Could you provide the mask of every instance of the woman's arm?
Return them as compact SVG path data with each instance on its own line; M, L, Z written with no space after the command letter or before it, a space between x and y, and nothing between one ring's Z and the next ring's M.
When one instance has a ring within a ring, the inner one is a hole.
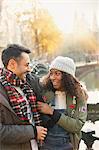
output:
M50 119L48 120L46 124L49 126L47 127L50 127L54 125L56 123L58 124L65 129L65 130L73 133L78 132L80 131L86 120L87 114L87 105L86 101L82 100L78 100L78 103L74 114L73 117L71 117L62 113L61 115L57 110L55 110L48 105L48 104L40 102L40 104L38 101L39 106L38 104L40 111L41 109L41 112L45 114L49 114L50 115Z
M68 116L64 114L63 113L57 123L58 124L62 127L67 131L69 132L76 133L80 131L86 120L87 116L87 106L86 102L82 101L84 102L79 102L78 106L77 107L73 116L73 117Z
M53 109L53 108L46 103L45 103L38 101L38 108L41 112L41 117L43 126L47 128L51 128L56 124L59 119L61 115L58 111Z

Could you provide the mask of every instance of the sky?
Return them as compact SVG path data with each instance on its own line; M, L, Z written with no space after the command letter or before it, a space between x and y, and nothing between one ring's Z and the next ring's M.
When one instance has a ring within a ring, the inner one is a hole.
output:
M79 18L83 16L83 20L85 21L86 25L88 28L91 27L93 20L93 15L95 14L97 19L98 27L99 25L99 0L6 0L4 0L8 2L9 1L9 6L10 4L13 10L15 9L21 11L25 9L31 9L31 4L33 4L33 1L36 1L36 4L38 1L38 6L39 6L48 10L51 16L52 16L55 23L59 28L62 32L67 33L71 32L73 31L74 21L75 15L79 16ZM22 2L24 1L24 3Z
M93 19L93 14L95 14L97 18L98 24L99 26L99 0L43 0L39 1L41 2L43 7L47 8L52 16L53 16L56 23L63 32L71 32L73 29L74 21L74 17L76 13L79 17L83 16L83 18L85 21L87 25L87 26L91 26Z

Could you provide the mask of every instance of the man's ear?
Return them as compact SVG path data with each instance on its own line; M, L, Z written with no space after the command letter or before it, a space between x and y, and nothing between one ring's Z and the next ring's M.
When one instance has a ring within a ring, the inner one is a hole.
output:
M8 63L8 66L7 67L9 70L14 69L16 68L17 64L16 60L12 59L10 59Z

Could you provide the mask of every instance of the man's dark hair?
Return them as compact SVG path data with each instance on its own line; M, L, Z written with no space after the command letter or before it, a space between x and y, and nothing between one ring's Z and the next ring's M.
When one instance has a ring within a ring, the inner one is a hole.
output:
M23 52L27 53L28 54L32 52L28 49L22 46L15 44L11 44L9 45L8 45L6 49L3 50L1 58L2 58L2 61L5 68L6 68L10 59L15 59L15 60L20 57Z

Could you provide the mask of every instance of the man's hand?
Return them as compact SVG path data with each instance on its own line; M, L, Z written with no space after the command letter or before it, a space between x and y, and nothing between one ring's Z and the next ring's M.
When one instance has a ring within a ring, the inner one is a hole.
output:
M41 126L36 126L37 132L37 139L43 141L47 134L47 128L45 128Z
M46 103L44 103L39 101L37 102L38 104L38 110L41 110L39 111L45 114L53 115L53 110L54 112L53 108Z

